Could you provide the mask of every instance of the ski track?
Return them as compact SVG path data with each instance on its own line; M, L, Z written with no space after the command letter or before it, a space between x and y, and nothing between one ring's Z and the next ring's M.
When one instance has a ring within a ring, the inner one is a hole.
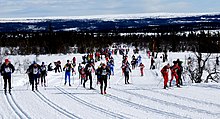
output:
M17 104L12 94L11 97L14 103L21 112L29 119L31 119L30 115L29 117L27 113L23 111L21 107Z
M164 116L165 115L176 118L188 119L192 119L191 118L183 116L173 113L163 111L159 110L149 107L142 105L126 100L113 95L103 95L105 96L112 99L122 103L124 103L128 105L137 109L141 109L146 112L151 111L151 112L159 114ZM98 93L100 92L96 91L94 91Z
M67 117L71 118L72 119L83 119L69 112L56 104L47 98L40 92L35 92L36 96L38 97L44 102L51 107L56 110L60 113L66 116Z
M158 91L150 89L142 88L134 86L133 87L137 90L145 90L161 94L167 96L174 97L182 100L186 100L197 103L209 105L215 106L219 108L220 108L220 104L212 103L213 102L208 102L200 100L197 100L195 99L182 96L179 96L165 92ZM205 86L200 86L196 85L196 87L201 87L210 88ZM151 73L155 78L159 78L157 77L153 74L153 71L151 71ZM218 89L220 88L216 88L214 89Z
M75 95L75 94L80 98L84 100L90 100L90 103L97 105L100 107L107 109L110 111L120 113L122 115L126 115L130 117L128 118L137 119L143 118L143 116L149 117L147 116L153 115L150 113L146 113L145 111L137 109L131 107L126 104L122 103L118 103L118 102L111 99L109 99L109 98L97 93L92 90L90 90L92 94L95 94L93 95L77 95L77 94L81 94L79 93L75 93L76 89L75 91L73 90L69 90L70 93L74 95ZM108 104L112 104L110 105L106 105L106 103ZM160 117L154 117L157 118L162 118ZM114 108L116 107L121 107L119 108ZM84 88L81 90L85 90ZM93 97L94 96L96 97ZM96 99L97 98L99 99Z
M172 106L185 110L189 110L194 111L200 113L204 113L208 115L215 116L217 115L220 116L220 113L213 113L209 111L195 108L194 107L190 107L183 105L175 103L170 102L155 98L143 95L140 94L127 91L114 88L110 88L117 91L123 92L127 94L133 95L137 97L147 99L153 101L158 102L162 104L166 104L168 106Z
M132 86L135 88L133 89L126 89L129 90L144 90L149 91L160 94L166 96L178 98L178 99L188 101L195 102L193 103L205 104L209 106L212 105L210 106L214 106L220 108L220 104L212 103L213 102L208 102L204 101L191 98L177 95L168 93L166 92L158 91L150 89L137 87L136 86Z
M194 112L198 114L204 114L204 116L209 116L212 118L220 117L220 113L216 113L211 110L206 110L197 106L197 108L187 104L188 105L181 104L177 102L172 102L169 100L164 99L160 99L160 97L154 96L145 95L141 94L138 90L143 91L146 93L158 94L158 96L164 96L164 98L174 98L189 102L189 104L193 102L193 104L200 104L208 107L211 106L220 109L220 104L210 101L206 101L201 99L197 99L193 97L181 96L175 94L169 93L165 90L154 90L159 88L157 83L163 84L163 77L157 75L161 73L156 70L149 70L148 67L150 59L141 57L148 60L144 70L144 77L141 77L146 79L152 76L148 81L148 84L142 83L140 85L132 80L132 78L137 78L141 78L139 75L139 71L138 67L130 73L130 80L131 85L124 85L118 84L124 82L124 77L121 73L121 67L115 67L115 75L119 76L122 75L121 77L117 77L118 79L112 84L117 86L117 88L113 86L112 91L116 91L119 93L113 94L101 95L98 90L94 90L95 94L97 93L100 95L119 103L125 105L125 107L130 107L135 110L142 111L145 113L152 113L157 115L161 115L162 117L171 118L191 119L193 117L185 113L181 114L169 111L163 110L163 108L157 109L156 107L150 106L145 105L146 103L140 104L136 101L131 101L127 98L122 97L128 95L133 95L136 99L146 99L147 101L159 103L164 106L172 106L174 109L187 111ZM104 113L107 118L111 118L126 119L130 118L131 114L116 112L118 111L112 111L105 107L99 107L97 103L94 104L90 102L92 100L87 100L81 97L78 97L70 93L67 89L60 86L54 86L56 91L60 92L68 98L68 100L75 101L80 104L87 107L92 109L99 113L99 112ZM63 116L73 119L80 119L82 118L74 114L59 106L59 103L54 103L57 102L51 99L53 98L47 98L47 95L43 92L33 92L34 97L38 97L40 100L38 101L46 104L54 110L55 110ZM10 105L6 107L13 113L16 118L26 118L30 119L31 117L28 116L16 102L16 95L14 99L13 95L4 95L6 102ZM60 72L63 74L58 73L53 75L55 77L59 77L57 83L57 80L46 80L51 84L61 84L64 77L64 72ZM215 90L219 90L220 87L215 85L192 85L193 87L198 88L206 88ZM117 66L120 66L121 62L119 59L122 59L120 55L115 55L116 58L118 62ZM74 84L75 79L76 75L70 80ZM93 73L93 81L96 82L95 77L96 77ZM119 92L126 95L121 96ZM132 92L132 90L137 90L137 92ZM153 81L155 83L149 83ZM118 88L119 85L122 88ZM4 117L1 115L0 113L0 117ZM203 116L198 118L204 118ZM110 76L114 79L115 77ZM79 87L77 86L76 90ZM146 101L142 100L140 101Z
M211 89L215 89L219 90L220 88L219 86L209 85L193 85L191 86L198 87L207 88Z
M11 102L8 95L9 94L4 95L6 96L6 99L8 103L12 109L15 113L20 119L25 118L31 119L32 118L28 116L20 107L15 101L12 95L10 95L11 99Z
M81 99L71 94L67 91L64 89L60 87L55 86L56 89L59 90L59 91L72 99L73 99L91 108L95 110L97 110L110 116L114 118L123 119L129 119L129 118L124 116L120 114L115 113L100 107L96 106Z

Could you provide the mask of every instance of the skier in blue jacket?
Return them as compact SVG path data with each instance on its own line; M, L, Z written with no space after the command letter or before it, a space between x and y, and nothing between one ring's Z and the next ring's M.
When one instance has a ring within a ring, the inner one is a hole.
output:
M69 61L68 59L67 62L64 67L63 70L64 72L65 70L65 81L64 85L66 85L67 81L67 76L69 81L69 86L71 86L70 75L71 70L73 70L73 66L72 65Z

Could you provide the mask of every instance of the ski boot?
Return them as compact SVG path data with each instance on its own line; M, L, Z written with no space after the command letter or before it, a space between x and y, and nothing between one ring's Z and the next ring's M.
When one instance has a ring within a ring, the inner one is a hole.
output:
M178 84L175 85L179 88L180 88L180 85Z

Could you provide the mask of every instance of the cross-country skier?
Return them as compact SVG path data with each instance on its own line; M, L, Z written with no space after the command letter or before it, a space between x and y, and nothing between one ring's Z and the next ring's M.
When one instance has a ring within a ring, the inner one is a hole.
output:
M140 55L137 57L138 63L138 67L140 64L141 62L142 64L142 57Z
M70 73L72 69L73 71L73 67L69 60L66 61L68 62L64 65L63 70L64 72L65 70L65 81L64 85L66 85L67 81L67 76L69 81L69 86L71 86Z
M76 59L77 58L73 57L72 61L72 65L75 69L76 63Z
M30 65L28 69L29 72L31 76L31 78L30 82L32 86L32 91L34 91L34 86L35 84L35 89L38 90L37 85L38 84L37 80L39 76L40 70L40 65L39 65L34 61L33 60L33 64Z
M96 70L95 73L97 76L97 85L100 81L101 75L101 71L102 63L101 63Z
M171 84L174 77L175 77L176 81L176 86L179 87L180 87L178 82L178 78L177 71L180 70L180 67L179 67L177 62L175 61L174 60L174 64L171 68L170 66L171 74L170 86L171 88Z
M47 69L49 70L47 71L52 71L53 69L51 65L53 64L51 63L49 64Z
M47 74L46 65L44 63L43 61L40 69L41 74L40 72L41 76L41 85L45 87L46 87L46 79L45 78Z
M81 78L80 74L81 76L80 71L82 68L82 67L81 63L79 63L78 68L79 75L79 79Z
M100 81L100 85L101 83L100 88L101 94L106 94L107 82L107 78L110 73L110 71L105 64L103 64L100 69L100 75L101 73ZM104 92L103 89L103 81L104 83Z
M151 61L150 69L155 69L155 65L154 67L155 61L153 57L152 56Z
M183 85L182 76L181 78L183 70L182 64L182 60L181 62L178 58L176 62L178 63L179 69L177 71L178 79L178 83L179 85Z
M135 69L137 59L136 59L134 55L132 57L131 66L132 64L132 69Z
M55 69L55 73L57 73L58 70L59 73L62 72L61 63L60 61L56 61L58 62L54 62L55 66L54 71Z
M80 72L80 77L81 75L80 79L81 77L81 84L82 84L86 77L86 74L85 69L86 68L82 67L79 72Z
M6 94L7 90L7 81L8 83L9 87L8 90L9 88L9 93L11 93L11 75L14 71L15 69L13 65L12 65L8 59L5 59L5 61L1 66L1 75L3 76L4 82L4 90Z
M114 65L111 61L110 63L109 61L108 66L110 69L112 75L114 75ZM109 77L110 77L110 76L109 75Z
M129 84L129 72L131 72L130 66L127 62L126 66L125 64L123 70L124 70L123 73L124 71L125 80L125 84Z
M84 81L83 86L85 89L85 84L87 81L89 77L90 83L90 89L94 89L92 86L92 71L95 70L95 69L92 62L90 62L86 64L85 69L86 75L86 79Z
M145 67L143 63L140 63L140 67L139 65L140 68L141 76L143 76L143 71L144 67Z
M169 62L168 64L164 66L161 70L162 75L164 79L164 88L165 90L168 86L167 87L168 79L168 75L170 67Z
M95 54L95 62L100 61L100 52L98 50Z
M124 73L126 65L130 65L127 59L127 57L123 57L122 64L121 69L122 67L122 75L124 75Z

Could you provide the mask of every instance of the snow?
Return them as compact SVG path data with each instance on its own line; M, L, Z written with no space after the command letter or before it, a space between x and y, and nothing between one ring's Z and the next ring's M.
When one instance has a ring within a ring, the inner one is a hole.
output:
M65 55L61 54L53 55L41 55L37 57L35 55L21 56L8 56L9 60L18 68L18 61L21 65L21 73L17 70L12 77L12 95L5 95L3 92L3 82L1 79L0 102L0 118L4 119L25 118L44 119L42 118L59 119L75 118L92 119L107 119L118 118L123 119L127 118L132 119L165 119L169 118L192 119L220 119L220 101L219 93L220 85L216 83L210 83L192 84L189 80L185 79L183 88L173 87L169 89L163 89L163 81L159 71L159 69L167 63L162 63L158 69L153 70L149 70L150 64L150 60L143 51L139 53L142 57L142 62L145 66L143 78L140 74L139 68L134 69L130 75L130 80L131 84L125 85L120 66L121 66L121 60L122 56L118 55L113 55L115 62L115 75L111 77L110 83L107 89L107 95L101 95L99 89L99 85L96 84L96 77L93 73L93 87L97 90L88 90L79 85L78 73L71 78L72 86L64 86L64 72L59 73L49 72L46 78L48 82L46 87L39 86L39 92L32 92L30 87L28 84L28 78L23 69L24 67L24 62L30 62L37 61L40 65L43 60L47 64L60 60L62 62L62 66L65 64L67 59L71 60L75 56L78 63L82 61L82 54L69 54ZM185 63L185 58L189 56L193 57L193 53L188 52L180 53L176 53L168 52L169 60L170 63L178 58ZM132 54L130 49L129 56L129 62L131 59ZM100 62L105 62L104 59L96 64L96 68ZM86 85L87 89L89 86L89 80Z
M220 13L218 12L214 12L210 13L148 13L130 14L121 14L105 15L101 15L83 16L54 16L46 17L38 17L20 18L0 18L0 23L15 22L26 23L30 22L32 23L41 22L45 22L48 20L80 20L95 19L107 21L111 21L123 19L136 19L153 18L169 18L186 17L198 16L207 15L219 15ZM203 17L202 19L204 19Z
M67 29L63 29L63 31L77 31L79 29L77 28L65 28Z

